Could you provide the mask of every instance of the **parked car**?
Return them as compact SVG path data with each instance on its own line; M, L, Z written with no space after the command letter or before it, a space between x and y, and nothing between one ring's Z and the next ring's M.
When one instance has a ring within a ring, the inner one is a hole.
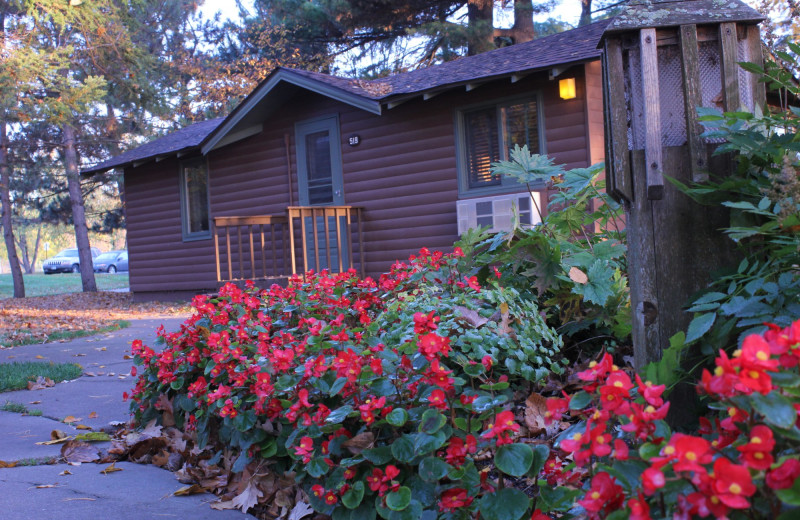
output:
M119 271L128 271L128 252L125 250L117 250L103 253L93 259L93 265L95 273L115 273Z
M80 265L78 248L69 248L61 251L53 257L43 262L43 268L44 274L63 273L76 273L80 272ZM94 258L101 254L99 249L92 247L91 250L92 257Z

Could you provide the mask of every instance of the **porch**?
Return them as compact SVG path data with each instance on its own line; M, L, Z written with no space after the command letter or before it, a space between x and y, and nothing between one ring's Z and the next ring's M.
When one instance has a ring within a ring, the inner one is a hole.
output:
M236 216L214 217L212 235L214 241L217 281L221 282L286 278L312 270L317 271L324 269L334 272L340 272L356 267L363 278L365 273L362 208L351 206L289 206L283 215Z

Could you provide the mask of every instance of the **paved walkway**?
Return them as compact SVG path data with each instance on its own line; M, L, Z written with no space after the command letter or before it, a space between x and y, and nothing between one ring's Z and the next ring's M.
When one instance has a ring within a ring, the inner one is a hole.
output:
M237 511L219 511L211 509L207 503L215 498L211 494L176 497L171 494L183 486L171 473L158 467L124 462L115 465L123 471L100 474L107 464L85 463L79 466L44 463L55 461L60 457L60 445L46 446L34 443L49 440L51 430L58 429L70 435L80 432L60 420L71 415L96 431L129 419L128 404L122 400L122 393L133 387L134 379L129 374L132 361L122 357L129 353L131 340L139 338L152 347L156 328L163 323L167 330L176 330L182 320L175 318L161 320L134 320L130 327L111 333L68 341L0 350L0 363L19 361L74 362L84 366L84 374L78 379L41 390L0 393L0 405L8 401L25 405L32 410L42 410L42 416L30 416L0 411L0 461L33 464L0 469L0 518L7 520L65 520L95 518L113 518L117 520L176 519L240 519L255 518Z

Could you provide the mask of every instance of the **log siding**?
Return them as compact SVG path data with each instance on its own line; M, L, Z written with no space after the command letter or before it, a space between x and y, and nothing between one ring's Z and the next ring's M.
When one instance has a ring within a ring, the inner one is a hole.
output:
M336 114L340 122L344 199L347 205L363 207L366 274L375 276L422 248L449 250L457 237L456 204L458 197L455 113L466 106L514 96L539 95L543 113L546 153L569 168L586 166L598 156L597 119L594 113L600 94L594 68L577 65L559 77L575 76L578 92L576 99L562 100L558 94L558 80L550 80L546 73L533 74L513 84L507 79L487 83L468 93L464 88L447 91L427 101L418 98L376 115L303 90L265 119L262 132L208 153L210 216L282 215L291 202L298 203L294 126L296 122ZM124 175L131 269L130 286L137 300L176 291L209 291L218 288L213 240L182 241L177 159L169 159L126 169ZM285 135L290 137L289 156L293 192L290 199ZM349 146L348 137L355 134L361 138L358 146ZM591 81L584 81L588 70Z

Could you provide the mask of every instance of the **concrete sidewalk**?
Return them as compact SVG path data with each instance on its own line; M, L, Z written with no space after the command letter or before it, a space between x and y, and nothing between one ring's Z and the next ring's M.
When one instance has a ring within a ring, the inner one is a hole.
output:
M79 466L46 462L58 462L61 445L45 446L34 443L49 440L51 430L58 429L70 435L81 432L61 421L70 415L80 420L73 424L83 424L97 431L129 419L129 406L122 398L122 393L131 389L135 378L130 376L131 361L122 357L130 354L130 344L135 339L142 339L149 347L154 345L156 327L162 324L170 331L177 329L182 320L177 318L134 320L130 327L110 333L68 341L0 350L0 363L19 361L45 361L79 363L84 369L84 374L77 379L42 390L0 393L0 406L8 400L42 412L42 416L30 416L0 411L0 461L34 464L0 469L0 517L10 520L34 518L38 520L57 519L115 518L119 520L133 520L162 518L195 519L255 518L237 511L216 511L207 505L216 498L211 494L176 497L171 494L183 486L170 472L154 466L125 463L116 464L122 471L100 474L108 464L85 463Z

